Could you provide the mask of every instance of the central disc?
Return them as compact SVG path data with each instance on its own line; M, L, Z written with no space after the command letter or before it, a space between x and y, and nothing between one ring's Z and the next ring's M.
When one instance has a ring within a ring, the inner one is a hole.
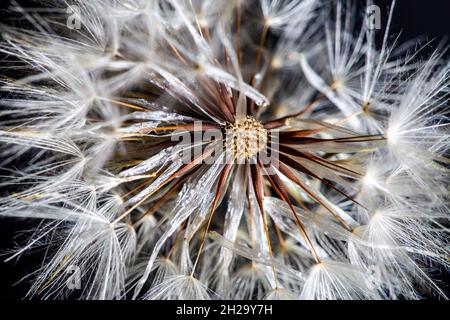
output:
M262 124L252 117L248 116L237 120L233 124L229 124L226 129L226 150L231 152L234 158L238 160L247 160L255 156L266 147L268 139L267 131Z

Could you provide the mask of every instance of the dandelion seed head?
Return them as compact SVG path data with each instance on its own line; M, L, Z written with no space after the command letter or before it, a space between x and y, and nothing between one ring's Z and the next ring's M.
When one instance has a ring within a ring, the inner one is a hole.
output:
M36 247L45 247L45 261L35 272L28 296L51 298L73 294L64 284L71 266L79 268L83 286L79 297L86 299L373 299L419 298L424 292L446 297L428 272L429 267L449 268L448 254L449 108L450 65L439 49L425 58L408 44L399 46L391 40L389 27L395 16L391 8L384 31L369 30L355 1L285 0L100 0L52 0L59 7L74 4L80 9L81 29L65 28L67 16L36 8L20 10L31 26L2 29L0 52L13 62L7 69L26 73L22 79L0 79L0 166L2 170L0 216L43 221L31 236L7 259L11 260Z
M230 151L233 157L240 161L244 161L253 158L267 146L268 137L268 133L262 124L252 117L251 116L247 116L237 120L233 123L228 125L226 129L226 134L225 149Z

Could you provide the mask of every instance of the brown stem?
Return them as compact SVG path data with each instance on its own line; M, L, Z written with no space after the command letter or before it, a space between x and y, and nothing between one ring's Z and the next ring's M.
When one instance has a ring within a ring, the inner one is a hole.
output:
M200 247L198 252L192 269L191 276L192 277L195 271L197 265L205 243L206 238L212 219L212 218L221 195L224 190L222 190L225 184L229 174L232 167L232 165L227 163L221 173L217 187L216 194L214 198L205 229L201 242Z
M317 264L321 262L319 257L302 223L298 217L296 212L286 192L283 184L276 173L272 175L267 175L269 181L282 200L286 202L290 208L295 220L296 225L300 232L300 233L305 240Z

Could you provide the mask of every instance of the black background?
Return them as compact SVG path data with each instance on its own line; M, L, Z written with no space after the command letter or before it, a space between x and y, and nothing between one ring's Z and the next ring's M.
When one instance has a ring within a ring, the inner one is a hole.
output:
M398 0L394 14L391 30L391 35L396 35L400 33L399 42L401 43L411 39L418 39L423 44L430 40L434 40L429 47L429 51L442 40L450 36L450 0ZM12 249L17 242L20 242L22 230L26 230L36 226L36 222L30 221L17 221L0 218L0 263L0 300L22 299L29 284L25 281L15 284L19 279L37 268L41 262L40 258L42 254L38 252L22 257L20 260L7 263L3 263L8 250ZM1 0L0 9L0 22L3 24L10 24L12 14L6 10L9 1ZM390 0L374 0L375 4L379 5L382 10L382 23L385 24L387 17L387 9L391 2ZM0 73L11 73L7 70L7 66L0 59ZM437 275L436 277L441 280L441 284L449 283L447 275ZM25 7L30 6L31 1L19 1L17 2ZM449 292L448 284L444 289ZM0 195L6 191L0 190ZM97 1L95 0L85 0L88 1ZM34 2L32 6L36 6Z

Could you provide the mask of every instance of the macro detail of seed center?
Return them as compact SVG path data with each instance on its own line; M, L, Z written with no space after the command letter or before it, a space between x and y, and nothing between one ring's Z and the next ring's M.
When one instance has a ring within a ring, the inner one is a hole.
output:
M268 133L262 124L249 115L247 117L236 120L233 124L229 124L226 129L226 137L225 148L230 151L233 157L237 160L248 160L254 157L266 147L268 139Z

